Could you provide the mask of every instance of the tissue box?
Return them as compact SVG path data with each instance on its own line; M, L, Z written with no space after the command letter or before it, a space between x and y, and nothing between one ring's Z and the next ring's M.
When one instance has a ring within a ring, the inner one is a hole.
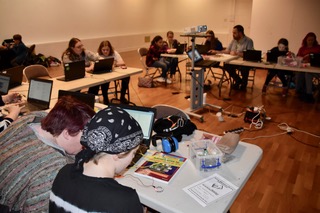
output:
M222 151L210 140L203 140L191 143L190 148L190 158L198 170L203 171L211 171L216 169L220 167L221 166L221 162L223 155Z

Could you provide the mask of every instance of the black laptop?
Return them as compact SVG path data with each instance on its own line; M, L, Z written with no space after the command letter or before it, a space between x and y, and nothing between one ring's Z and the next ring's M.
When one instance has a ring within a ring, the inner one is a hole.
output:
M20 86L22 84L23 76L23 69L26 67L24 66L18 66L10 68L2 71L3 74L10 76L10 80L9 89L11 89L15 87Z
M194 56L194 66L197 67L210 67L217 63L216 61L210 60L204 60L200 53L199 53L197 49L195 49ZM189 50L187 53L188 57L192 60L192 50Z
M100 61L95 62L94 67L94 69L92 73L95 74L100 74L112 72L113 65L114 61L114 57L109 57L107 58L98 60Z
M183 43L185 44L178 44L178 46L177 46L175 54L183 54L185 52L187 44Z
M208 54L209 49L207 45L202 45L198 44L197 43L196 48L200 54Z
M85 76L85 61L83 60L81 61L79 61L67 63L62 64L64 65L64 77L58 78L57 79L57 80L66 81L70 81L82 78L86 77Z
M280 56L284 56L286 55L286 51L273 52L269 51L267 53L267 62L273 63L277 63L279 55Z
M314 67L320 67L320 53L316 53L314 54L310 54L310 65Z
M244 51L243 52L243 60L245 61L260 62L261 62L261 57L262 51L260 50L246 50Z
M27 102L22 110L24 112L29 112L34 111L45 110L49 108L50 104L51 94L53 85L53 81L51 80L43 79L31 78L29 84L29 88L28 93Z
M10 76L9 76L5 74L0 74L0 95L4 95L8 94L10 81Z
M59 90L58 93L58 98L60 98L64 96L69 96L73 97L78 100L86 104L92 108L93 110L94 108L95 100L95 96L94 94L86 93L76 92L63 90Z

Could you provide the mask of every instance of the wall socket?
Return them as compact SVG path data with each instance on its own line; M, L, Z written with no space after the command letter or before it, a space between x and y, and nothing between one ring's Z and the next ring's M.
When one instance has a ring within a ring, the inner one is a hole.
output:
M144 39L145 43L149 43L150 41L150 36L145 36Z

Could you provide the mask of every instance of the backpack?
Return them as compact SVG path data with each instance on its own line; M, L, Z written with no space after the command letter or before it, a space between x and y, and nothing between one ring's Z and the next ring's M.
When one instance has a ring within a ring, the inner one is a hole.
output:
M153 130L156 132L156 136L159 137L174 137L180 142L183 134L187 135L191 135L197 127L190 119L187 119L180 116L175 115L171 115L163 118L157 119L154 124Z

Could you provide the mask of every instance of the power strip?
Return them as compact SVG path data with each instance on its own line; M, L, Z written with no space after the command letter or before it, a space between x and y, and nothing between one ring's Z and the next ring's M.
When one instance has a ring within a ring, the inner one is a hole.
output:
M223 134L230 133L228 132L233 133L239 134L244 131L244 128L243 127L239 127L239 128L232 129L224 131Z

